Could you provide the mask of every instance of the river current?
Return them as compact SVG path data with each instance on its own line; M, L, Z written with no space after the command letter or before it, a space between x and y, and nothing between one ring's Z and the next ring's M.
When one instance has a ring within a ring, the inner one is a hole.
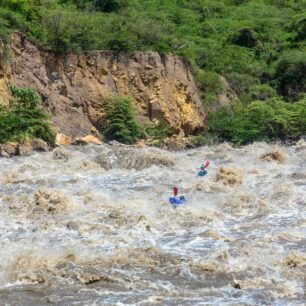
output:
M0 158L0 305L228 305L306 305L306 143L301 141L295 145L285 146L260 143L238 148L225 144L178 152L169 152L154 148L129 147L117 144L97 146L73 146L46 153L36 153L30 157ZM174 186L187 198L187 205L172 209L168 201ZM197 177L198 167L207 160L211 162L206 177Z

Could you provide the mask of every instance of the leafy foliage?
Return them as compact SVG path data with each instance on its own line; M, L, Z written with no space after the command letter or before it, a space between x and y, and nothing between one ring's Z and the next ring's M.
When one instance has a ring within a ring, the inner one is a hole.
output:
M233 110L223 109L212 115L209 125L210 132L218 135L224 139L239 144L245 144L253 141L264 140L276 140L295 139L306 134L306 98L293 104L276 99L272 99L267 101L255 101L247 105L237 104L234 106Z
M219 142L220 141L218 137L215 135L211 133L210 134L204 133L196 135L191 135L188 137L188 141L193 145L196 147L198 147L206 145L213 145Z
M102 131L108 140L116 140L120 142L130 144L134 143L142 136L142 132L140 127L135 118L135 113L133 107L133 103L131 99L127 97L114 95L107 98L104 104L103 109L106 113L105 123Z
M50 126L47 115L43 111L40 104L40 99L34 90L30 89L20 88L14 85L10 87L13 98L9 106L0 108L0 143L11 141L19 141L28 140L36 138L40 138L53 145L55 136Z
M277 81L278 87L279 92L284 96L289 99L295 100L299 98L300 93L306 92L306 53L299 51L293 51L286 54L282 57L278 63L276 68L275 77Z
M158 120L157 124L153 127L149 127L145 130L148 137L154 138L162 141L163 140L172 135L172 129L170 125L164 120L160 119L162 120Z

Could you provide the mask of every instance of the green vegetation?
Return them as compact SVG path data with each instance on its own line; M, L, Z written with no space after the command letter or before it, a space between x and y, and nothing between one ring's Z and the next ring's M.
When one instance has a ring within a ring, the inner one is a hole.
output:
M223 139L239 144L246 144L252 141L261 140L295 140L306 134L306 99L300 101L292 104L276 99L272 99L267 101L254 101L247 105L235 104L233 110L223 109L216 113L212 114L209 125L210 133L217 135Z
M171 127L165 120L161 119L162 120L158 120L156 125L154 127L150 127L146 128L146 132L147 136L153 138L161 140L163 140L172 135L172 129Z
M240 114L239 105L247 110L251 109L256 101L285 101L280 105L289 112L295 112L295 102L303 99L306 81L306 52L305 48L306 26L306 0L300 0L131 0L0 0L0 36L4 37L6 33L12 30L26 31L29 36L46 48L59 52L107 49L131 52L137 50L153 50L163 53L172 53L180 55L187 59L195 73L198 85L201 90L204 105L214 104L223 88L220 76L224 76L240 100L231 112L222 109L216 117L225 119L218 123L226 129L227 120L231 120L232 115ZM248 139L261 139L274 137L264 134L266 130L260 129L261 132L250 133ZM247 118L242 118L241 126L246 125ZM236 137L228 137L235 141ZM270 108L275 109L268 103Z
M219 142L219 139L217 135L212 133L200 133L202 134L194 135L190 135L188 138L188 142L190 142L193 146L198 147L206 145L213 145Z
M277 82L278 90L281 94L289 99L296 100L301 99L301 94L306 92L306 53L304 52L294 50L289 53L284 54L280 60L277 65L275 74L275 78ZM306 35L305 38L306 41Z
M26 141L37 138L43 139L50 144L54 144L55 135L51 128L50 123L48 120L48 116L42 111L40 99L34 90L30 89L19 88L15 86L11 86L11 91L13 98L8 107L0 107L0 143L11 141Z
M150 140L149 141L150 145L157 147L161 147L164 146L164 140L169 137L173 134L173 130L169 124L169 123L164 120L164 119L154 120L154 126L152 126L145 128L145 137Z
M135 118L135 113L133 107L133 100L127 97L114 95L107 98L104 102L103 106L103 110L106 114L104 125L102 131L105 136L108 140L116 140L123 143L131 144L136 142L142 135L142 131Z

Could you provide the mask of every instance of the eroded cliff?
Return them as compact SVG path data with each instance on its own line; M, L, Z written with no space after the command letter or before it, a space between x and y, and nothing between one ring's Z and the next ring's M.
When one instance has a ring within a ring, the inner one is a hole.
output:
M131 54L108 51L103 51L68 54L60 56L41 49L21 34L14 34L7 50L6 62L3 55L0 65L0 103L7 103L9 99L8 85L13 84L24 87L34 88L41 95L44 107L52 114L52 120L59 128L61 132L73 137L89 134L94 126L98 124L101 115L100 108L104 97L112 92L130 96L134 98L139 120L145 123L162 118L169 122L177 134L189 134L202 129L204 125L205 113L196 88L192 74L187 65L178 56L166 55L162 56L155 52L136 52Z

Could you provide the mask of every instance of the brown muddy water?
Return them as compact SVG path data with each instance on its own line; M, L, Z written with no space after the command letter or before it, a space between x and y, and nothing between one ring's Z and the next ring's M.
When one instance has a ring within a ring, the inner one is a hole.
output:
M297 145L285 147L260 143L236 149L227 144L174 153L151 148L142 149L117 145L107 146L70 147L51 153L38 153L32 156L0 160L0 305L230 305L305 305L306 269L306 142L300 141ZM173 186L178 186L189 202L186 206L173 210L167 202ZM207 176L203 178L197 177L198 167L207 160L211 162ZM265 154L271 152L275 154L260 158Z

